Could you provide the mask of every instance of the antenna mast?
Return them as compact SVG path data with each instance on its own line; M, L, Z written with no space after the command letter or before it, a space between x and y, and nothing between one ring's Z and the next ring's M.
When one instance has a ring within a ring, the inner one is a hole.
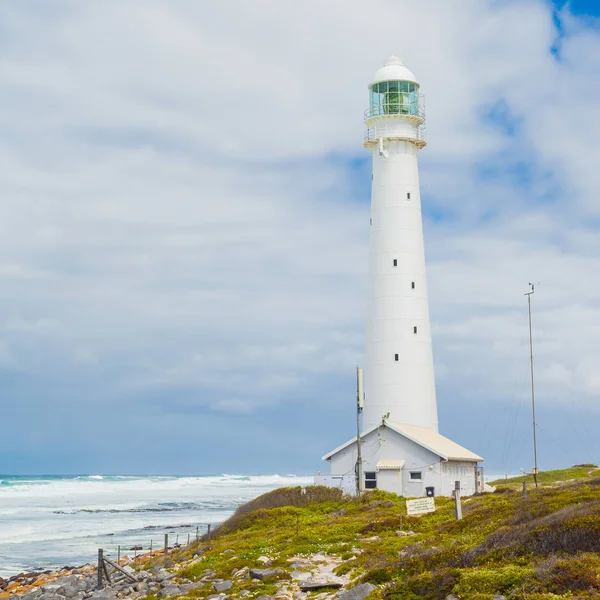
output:
M356 490L357 496L360 496L362 491L362 458L361 449L360 426L360 415L363 409L364 403L363 380L363 369L357 366L356 370L357 376L357 452L356 475Z
M530 352L531 391L532 409L533 442L534 458L534 462L533 475L536 488L538 487L538 474L537 451L536 428L535 401L534 372L533 346L532 337L531 301L531 297L535 291L535 284L529 283L531 291L525 294L528 299L529 336Z

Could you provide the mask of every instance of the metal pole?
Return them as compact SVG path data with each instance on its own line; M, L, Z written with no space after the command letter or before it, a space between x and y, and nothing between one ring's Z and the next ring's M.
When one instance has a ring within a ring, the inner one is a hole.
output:
M530 283L531 288L531 292L527 293L528 301L529 334L530 350L530 361L531 383L532 414L533 436L534 464L533 475L536 488L538 488L538 474L537 451L536 428L535 401L534 374L533 344L532 339L532 329L531 306L531 297L535 291L535 285Z
M118 544L118 549L117 564L120 565L121 546L119 545Z
M169 537L168 533L165 533L164 536L164 551L165 557L168 553L168 537Z
M209 522L208 526L207 535L207 540L210 541L211 537L211 525Z
M362 370L358 365L356 369L357 375L357 410L356 414L357 420L357 454L356 477L356 490L357 496L360 496L362 491L362 454L361 449L360 426L360 415L362 410L363 400L362 396L363 394Z

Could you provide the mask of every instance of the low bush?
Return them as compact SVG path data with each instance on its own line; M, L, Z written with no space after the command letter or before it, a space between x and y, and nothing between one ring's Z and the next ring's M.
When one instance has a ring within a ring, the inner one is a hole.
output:
M540 591L556 594L569 594L574 592L595 591L600 591L600 558L595 554L584 554L576 557L552 557L539 563L535 568L535 588Z
M530 567L525 567L514 565L503 566L505 567L491 568L466 569L461 572L459 580L452 592L462 598L466 598L476 594L500 594L504 595L509 594L521 586L527 579L532 577L534 570Z

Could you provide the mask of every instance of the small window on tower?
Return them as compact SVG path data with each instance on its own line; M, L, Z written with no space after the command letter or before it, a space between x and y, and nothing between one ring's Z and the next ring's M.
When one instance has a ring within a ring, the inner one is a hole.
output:
M393 259L393 266L396 267L398 266L398 261L397 259Z
M407 192L407 200L411 200L411 193L409 192Z
M413 330L414 334L417 334L417 326L414 326Z
M411 282L411 289L415 289L415 282L413 282L415 281Z
M394 357L394 359L396 362L399 361L399 354L395 354Z

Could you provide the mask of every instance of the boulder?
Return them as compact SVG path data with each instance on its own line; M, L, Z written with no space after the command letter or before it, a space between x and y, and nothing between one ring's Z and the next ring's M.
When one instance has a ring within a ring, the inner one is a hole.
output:
M113 590L107 589L100 590L94 591L90 597L93 600L112 600L116 598L116 594Z
M255 600L275 600L273 596L267 595L261 595Z
M457 596L453 594L449 594L451 595L446 596L445 600L459 600L461 599Z
M232 587L232 582L231 580L228 580L213 584L213 587L214 591L219 593L227 591L231 589Z
M506 600L505 596L504 595L494 594L496 595L492 595L492 600Z
M65 600L65 597L54 593L48 592L44 592L40 597L39 595L39 600Z
M268 567L272 565L272 560L269 558L265 556L261 556L256 560L259 562Z
M149 587L148 583L145 581L141 581L143 582L138 582L135 587L136 591L140 592L144 592L148 591Z
M294 571L289 574L291 575L292 579L300 581L306 581L312 577L312 575L310 572L298 571Z
M301 591L306 592L318 590L323 589L338 589L342 587L343 583L339 581L326 579L322 580L312 580L310 579L300 583L299 586Z
M169 597L181 594L181 591L179 587L173 585L169 585L169 586L163 588L158 592L157 596L162 598Z
M193 582L189 583L183 584L179 586L183 594L187 594L191 591L203 587L204 584L201 582Z
M364 598L377 588L374 584L368 583L364 583L356 586L348 590L343 592L338 596L338 600L361 600Z
M277 568L275 569L250 569L249 573L251 578L261 580L263 580L268 577L277 576L281 576L286 572L282 569Z

